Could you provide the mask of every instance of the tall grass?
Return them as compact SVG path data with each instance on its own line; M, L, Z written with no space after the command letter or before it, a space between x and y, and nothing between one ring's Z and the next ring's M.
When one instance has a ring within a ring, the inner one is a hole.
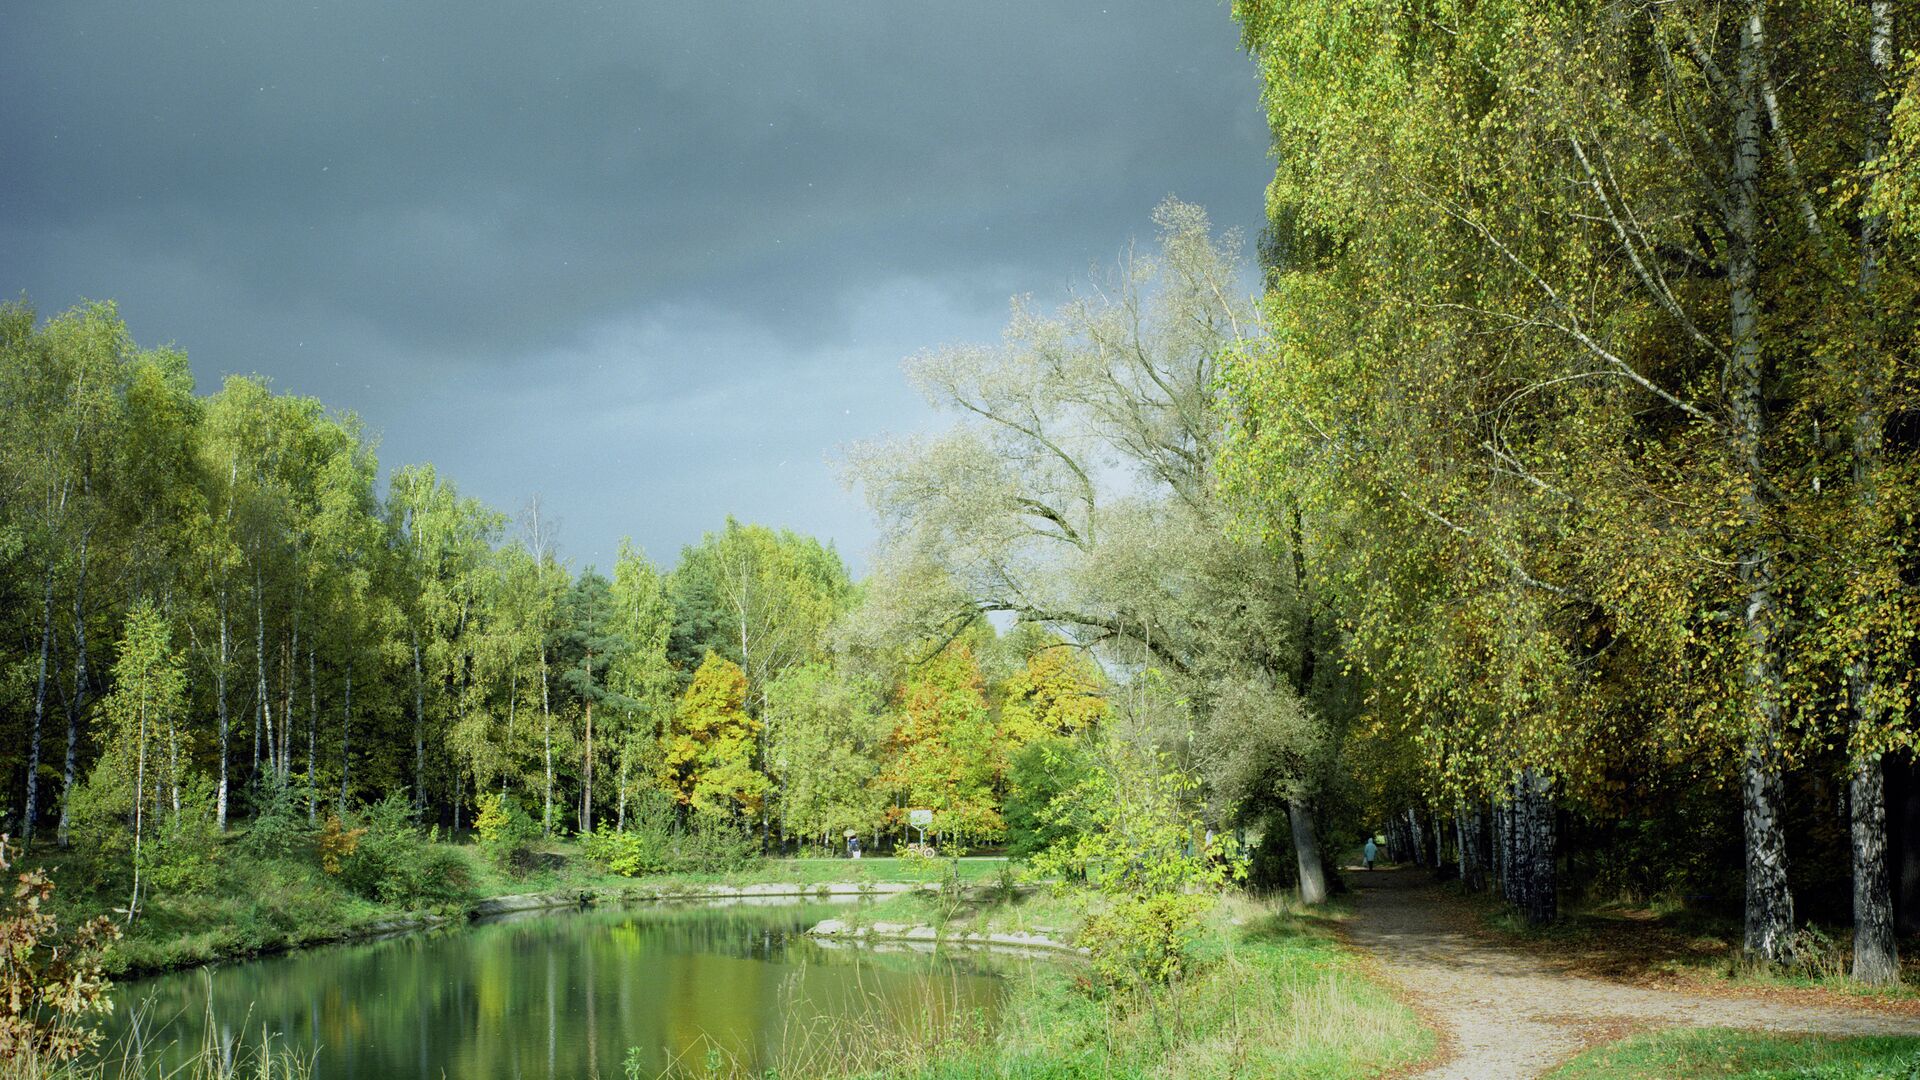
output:
M0 1061L0 1080L307 1080L314 1075L315 1052L292 1050L263 1026L257 1040L251 1038L249 1020L243 1017L237 1028L218 1022L209 995L201 1043L182 1055L178 1043L162 1039L165 1024L154 1023L149 1002L136 1005L127 1032L80 1063L45 1064L31 1059ZM238 1033L230 1037L222 1034L230 1030Z

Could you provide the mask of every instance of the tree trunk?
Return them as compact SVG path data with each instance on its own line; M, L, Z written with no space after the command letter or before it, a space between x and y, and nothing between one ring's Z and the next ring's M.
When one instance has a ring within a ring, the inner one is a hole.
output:
M181 809L180 784L179 746L176 719L171 714L168 718L168 759L170 802L172 814L172 825L177 831Z
M617 816L616 831L624 832L625 813L628 793L629 753L624 744L621 749L618 785Z
M317 785L316 758L317 728L320 717L317 694L316 660L314 647L310 644L308 653L309 663L310 716L309 728L307 784L309 790L308 811L310 825L317 823Z
M1849 664L1848 676L1854 764L1850 782L1850 823L1853 869L1854 956L1851 976L1864 984L1885 985L1899 981L1898 956L1886 856L1887 840L1884 773L1879 747L1881 718L1874 654L1880 642L1877 635L1869 634L1860 655ZM1871 214L1862 220L1860 286L1870 328L1859 367L1856 410L1852 436L1852 466L1860 541L1877 563L1887 524L1881 520L1878 503L1882 418L1878 372L1880 342L1878 286L1884 214ZM1869 74L1862 98L1868 117L1868 139L1863 158L1869 172L1880 157L1887 131L1886 85L1891 75L1892 14L1889 0L1872 0L1869 6Z
M1745 947L1748 952L1775 961L1784 959L1794 919L1787 878L1784 827L1780 812L1783 795L1781 656L1775 570L1765 537L1767 484L1762 453L1765 432L1759 290L1761 123L1760 86L1765 43L1762 0L1747 0L1740 22L1733 107L1727 247L1731 349L1725 381L1733 423L1732 450L1744 480L1740 506L1746 547L1737 564L1746 593L1744 621L1748 653L1745 683L1750 715L1742 770L1743 814L1746 854Z
M1511 878L1510 847L1508 841L1510 812L1507 805L1495 803L1492 810L1492 828L1491 845L1495 883L1503 898L1512 902Z
M256 626L256 733L254 757L254 769L257 779L260 759L259 748L260 733L264 731L269 760L269 768L273 767L273 758L275 750L275 734L264 648L264 599L261 572L256 561L255 572Z
M514 770L515 725L517 709L517 682L518 668L516 663L510 674L510 683L508 700L509 708L508 724L503 767L501 773L501 794L503 798L508 794L510 780Z
M1557 913L1555 873L1555 815L1550 796L1551 781L1537 769L1530 767L1522 771L1517 781L1518 797L1518 815L1516 873L1521 911L1530 926L1543 926L1552 922Z
M285 782L290 776L295 718L295 705L297 685L297 660L299 652L299 622L297 606L290 623L288 646L283 655L282 667L283 675L283 715L280 757L278 761L278 770L281 781Z
M138 913L141 881L141 862L144 814L144 778L146 758L147 703L143 695L138 722L136 787L134 803L133 883L125 920L129 925Z
M1850 780L1851 826L1854 840L1853 853L1854 952L1852 974L1859 982L1885 986L1899 981L1897 950L1887 864L1884 780L1880 754L1857 766Z
M85 602L89 544L91 529L82 532L74 605L74 628L75 646L74 691L68 707L61 807L57 830L57 843L64 848L69 844L70 804L76 773L80 722L86 706L89 686L85 613Z
M412 629L411 635L414 694L414 718L413 733L415 753L414 802L416 814L424 813L426 799L425 784L424 735L424 696L420 646L418 640L417 629Z
M554 774L552 750L552 723L550 706L548 665L546 648L543 642L541 650L541 682L544 752L544 782L543 835L550 836L552 828Z
M26 783L24 817L22 823L22 839L30 845L32 839L38 808L38 771L40 763L42 732L47 696L47 681L53 629L53 606L54 574L53 561L49 560L44 583L42 631Z
M1486 856L1482 845L1483 835L1483 825L1481 812L1477 804L1470 814L1463 811L1462 818L1461 847L1462 881L1466 890L1475 892L1484 891L1487 886Z
M228 817L229 789L229 736L230 720L227 696L227 671L230 658L230 639L226 588L223 584L218 594L219 641L217 662L215 672L215 690L219 751L219 761L216 796L217 826L220 832L225 833Z
M1321 855L1310 810L1302 801L1296 799L1289 802L1288 811L1298 871L1300 899L1304 905L1319 905L1327 899L1327 891Z
M340 755L341 778L338 808L338 813L344 821L349 793L350 759L349 752L350 740L352 675L352 664L349 660L344 673L341 750Z
M582 834L592 833L592 813L593 735L593 714L592 701L590 696L586 702L585 715L585 745L583 787L580 820Z

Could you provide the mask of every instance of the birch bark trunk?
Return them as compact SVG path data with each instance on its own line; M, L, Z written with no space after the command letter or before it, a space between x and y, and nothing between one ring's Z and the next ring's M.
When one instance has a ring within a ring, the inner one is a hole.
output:
M47 681L52 639L54 572L50 559L44 582L42 631L27 771L24 813L22 824L22 840L30 846L38 810L38 772L41 754L42 732L47 696Z
M216 798L217 829L224 834L227 826L229 795L229 739L230 719L227 695L227 671L230 660L230 641L227 590L223 584L218 593L219 640L215 679L215 689L219 750L219 759Z
M1793 918L1781 809L1783 798L1781 650L1775 571L1765 535L1767 481L1762 453L1767 424L1764 409L1759 288L1761 125L1761 87L1765 45L1764 0L1747 0L1740 22L1733 105L1727 247L1731 347L1725 381L1732 420L1732 451L1744 481L1740 507L1747 544L1737 566L1746 593L1744 619L1748 656L1745 680L1751 715L1742 768L1743 816L1746 854L1745 949L1769 960L1785 959Z
M88 667L85 613L85 596L90 534L90 529L82 534L79 556L79 568L75 591L74 614L75 657L74 690L68 709L61 806L57 830L57 842L60 847L68 847L71 816L70 800L75 780L80 721L86 705L88 685L87 676Z
M1849 665L1848 677L1855 759L1849 781L1850 829L1852 835L1854 939L1852 978L1863 983L1886 986L1899 980L1897 944L1886 858L1887 838L1883 754L1877 748L1881 693L1871 659L1877 640L1870 635L1865 654ZM1875 366L1880 362L1879 301L1877 294L1885 219L1883 214L1871 214L1862 219L1860 289L1869 327L1860 364L1857 409L1852 432L1852 465L1858 521L1864 543L1877 550L1885 526L1878 512L1882 419L1879 381ZM1870 173L1884 149L1888 116L1886 93L1892 66L1892 15L1889 0L1872 0L1869 6L1868 74L1862 94L1868 121L1868 138L1862 161Z
M352 686L352 664L349 660L344 675L340 760L341 772L341 781L337 813L344 819L349 794L351 702Z

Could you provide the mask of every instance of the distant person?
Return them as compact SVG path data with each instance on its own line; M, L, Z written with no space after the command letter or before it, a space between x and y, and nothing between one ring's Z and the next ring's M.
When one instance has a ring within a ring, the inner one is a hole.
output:
M1372 871L1378 851L1374 838L1369 835L1363 847L1363 857L1366 870Z
M856 860L861 859L861 846L857 834L848 836L847 842L849 857Z

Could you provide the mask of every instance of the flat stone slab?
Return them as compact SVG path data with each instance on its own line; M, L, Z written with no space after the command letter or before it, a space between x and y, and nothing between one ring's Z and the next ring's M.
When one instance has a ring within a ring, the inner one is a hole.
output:
M1041 934L1017 931L1013 932L983 933L978 931L942 933L934 926L879 922L868 927L858 926L839 919L828 919L807 930L809 936L829 941L853 941L896 942L922 946L938 944L966 947L1087 954L1088 950L1058 941Z

